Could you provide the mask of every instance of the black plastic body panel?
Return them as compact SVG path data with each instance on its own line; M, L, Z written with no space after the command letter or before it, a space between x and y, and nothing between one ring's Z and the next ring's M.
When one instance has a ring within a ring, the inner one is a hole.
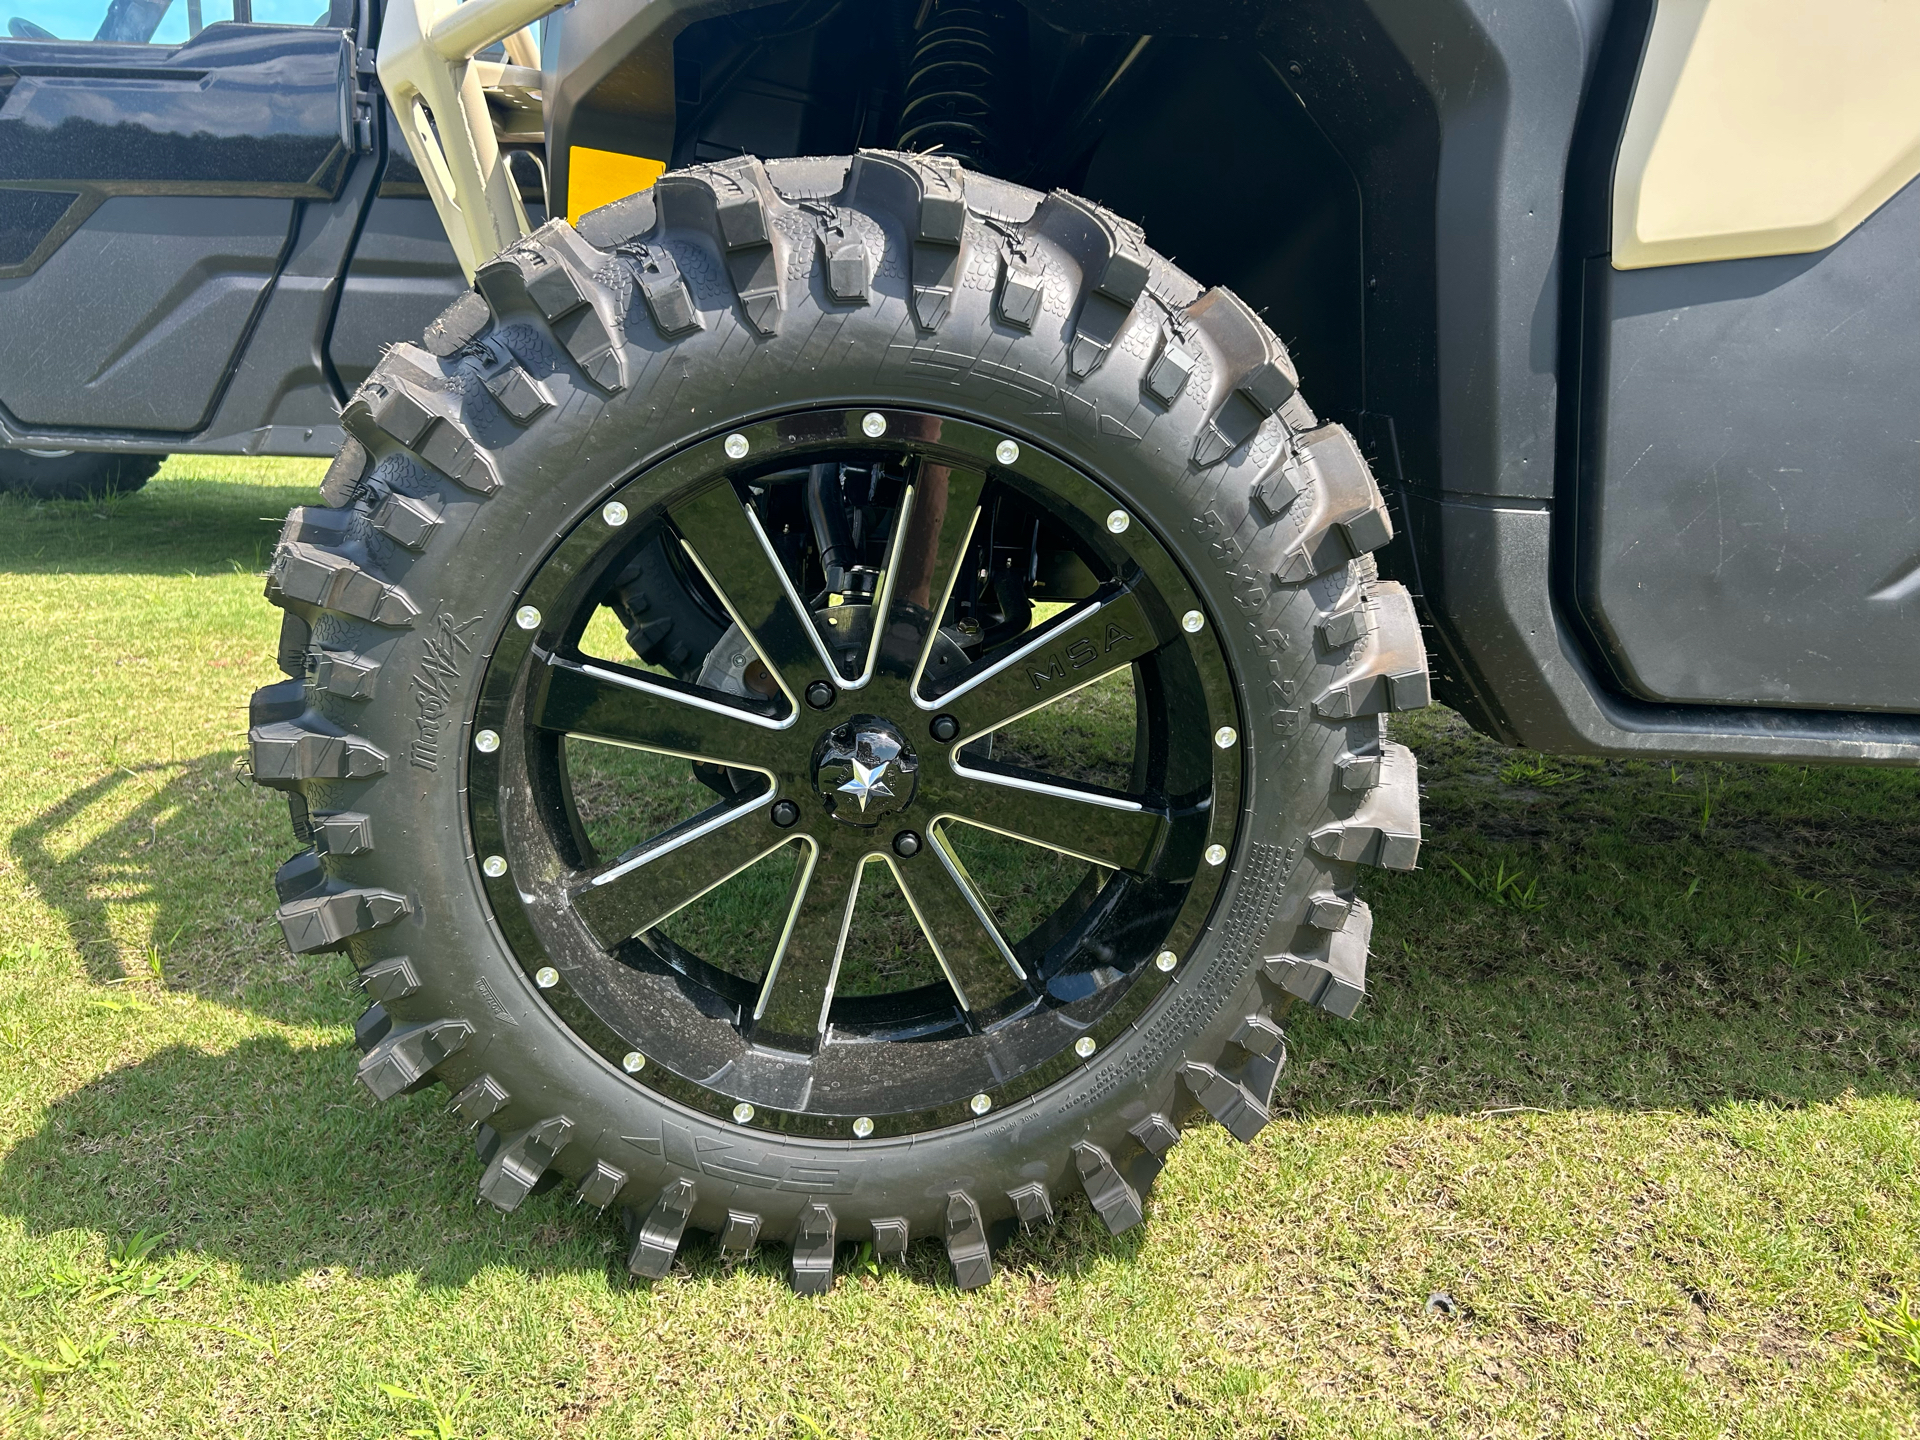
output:
M1593 333L1587 412L1596 416L1579 470L1577 578L1581 608L1622 684L1642 698L1665 702L1900 710L1920 708L1920 298L1920 183L1915 181L1834 247L1818 253L1617 272L1603 256L1588 261L1585 311Z

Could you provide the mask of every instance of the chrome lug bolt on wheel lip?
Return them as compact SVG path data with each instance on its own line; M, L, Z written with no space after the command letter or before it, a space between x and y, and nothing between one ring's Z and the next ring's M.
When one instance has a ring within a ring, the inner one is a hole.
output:
M1240 758L1211 739L1236 712L1231 668L1214 635L1185 623L1194 585L1173 555L1099 484L1040 451L953 418L853 410L778 419L668 459L593 506L511 604L539 615L533 631L509 628L481 681L475 747L508 763L479 769L468 807L477 852L502 857L514 882L482 892L559 1020L628 1074L641 1056L648 1089L722 1119L743 1105L785 1134L849 1138L920 1133L977 1118L1065 1079L1135 1022L1169 982L1155 942L1184 949L1204 930L1223 872L1160 859L1201 849L1209 815L1239 813ZM641 552L670 557L715 604L721 639L682 666L650 668L578 649L586 621ZM581 851L556 784L584 753L615 745L693 770L709 806L655 835ZM1104 783L1022 766L1020 720L1098 680L1130 693L1149 758L1130 778L1122 756ZM772 927L766 953L698 952L704 936L673 918L696 897L775 860L794 875L753 902ZM866 960L840 961L860 913L890 893L927 943L924 967L903 983L848 979ZM1054 912L1009 933L978 877L981 863L1060 869ZM797 1105L725 1095L704 1082L747 1051L775 1056ZM869 512L832 567L806 486ZM879 1100L860 1072L875 1043L942 1057L939 1064L904 1065ZM994 527L1061 555L1006 588ZM1029 619L1024 592L1066 584L1057 609ZM982 862L982 836L1018 854Z
M1227 857L1227 851L1225 846L1218 843L1214 843L1207 846L1205 853L1205 858L1208 864L1215 866L1223 865Z
M622 1057L621 1066L628 1074L637 1074L645 1068L646 1062L645 1056L637 1051L629 1051Z
M1183 630L1190 634L1196 634L1204 628L1205 622L1203 614L1198 609L1189 610L1183 615L1181 623Z
M887 432L887 422L886 417L878 412L869 412L861 420L861 431L870 438L879 438Z
M492 855L485 858L482 865L483 873L491 878L498 878L504 875L508 868L507 862L504 857L497 855Z
M1214 738L1214 745L1223 750L1230 749L1237 743L1238 737L1236 730L1230 726L1222 726L1215 731Z
M1162 950L1155 958L1154 962L1157 969L1163 973L1170 972L1175 969L1178 963L1178 957L1172 950Z
M752 1104L743 1101L733 1106L732 1117L736 1123L744 1125L751 1121L757 1112Z
M497 732L490 729L480 729L473 738L475 747L480 753L491 754L498 750L500 743L500 737Z
M531 605L520 607L515 614L515 622L523 630L536 630L539 626L542 618L539 610Z

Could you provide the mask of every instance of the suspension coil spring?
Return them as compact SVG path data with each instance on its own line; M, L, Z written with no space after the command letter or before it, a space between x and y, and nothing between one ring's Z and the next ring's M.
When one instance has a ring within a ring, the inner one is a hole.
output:
M1011 0L932 0L924 5L913 36L914 46L907 72L898 143L899 149L921 153L934 151L955 156L983 171L996 172L1007 164L1026 37L1026 12Z

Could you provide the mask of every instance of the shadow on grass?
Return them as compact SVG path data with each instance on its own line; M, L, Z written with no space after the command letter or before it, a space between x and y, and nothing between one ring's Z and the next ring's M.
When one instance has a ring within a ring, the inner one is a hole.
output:
M1421 872L1367 878L1376 913L1370 1003L1352 1024L1297 1010L1285 1016L1294 1058L1275 1095L1276 1135L1295 1117L1354 1111L1455 1114L1507 1109L1708 1110L1741 1100L1800 1107L1847 1094L1920 1094L1920 776L1905 772L1542 760L1495 748L1436 711L1402 730L1424 757L1430 837ZM354 1086L352 1049L296 1050L276 1038L253 1038L220 1055L174 1047L52 1101L39 1128L0 1163L0 1204L36 1230L166 1228L181 1243L268 1277L332 1266L455 1286L483 1266L620 1272L625 1243L615 1222L579 1211L565 1190L535 1198L510 1218L473 1203L478 1168L437 1090L376 1108ZM233 942L176 982L217 997L224 984L264 1014L345 1023L359 1008L345 965L333 956L290 962L272 926L255 791L231 787L215 755L70 854L54 842L75 815L110 798L113 779L77 793L21 831L14 843L41 892L66 910L77 937L104 929L107 894L151 893L160 906L156 935L173 925ZM1057 1272L1133 1251L1138 1237L1106 1238L1074 1198L1058 1231L1022 1239L1015 1258ZM720 1259L705 1240L685 1252L695 1276L719 1273ZM944 1256L917 1248L909 1268L945 1284ZM753 1262L777 1274L784 1251Z
M0 573L154 574L262 572L268 563L287 509L294 504L314 502L319 471L309 462L248 461L243 463L285 478L282 484L247 483L244 479L200 478L198 472L235 468L235 462L183 457L174 459L158 479L139 491L75 501L37 501L18 496L0 496Z
M274 918L273 870L294 848L281 795L252 785L237 768L238 753L222 750L176 766L121 766L62 798L12 833L8 846L42 900L60 911L74 946L95 983L152 982L292 1024L347 1023L358 1013L346 965L333 956L290 956ZM137 940L115 924L115 909L153 905L152 921ZM127 804L147 774L172 774L165 784Z

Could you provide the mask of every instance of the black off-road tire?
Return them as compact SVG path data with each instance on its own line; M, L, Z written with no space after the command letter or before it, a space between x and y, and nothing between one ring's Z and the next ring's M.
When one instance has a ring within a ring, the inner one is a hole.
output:
M1043 1223L1080 1194L1115 1232L1139 1222L1147 1190L1184 1125L1209 1113L1244 1142L1261 1130L1286 1049L1279 1021L1298 1002L1350 1015L1362 997L1371 915L1354 890L1359 864L1412 868L1420 842L1414 759L1384 737L1385 713L1427 703L1426 659L1408 593L1379 579L1369 553L1391 536L1380 493L1346 430L1317 420L1297 392L1287 351L1236 296L1202 288L1147 247L1130 222L1065 194L1042 196L936 159L869 152L850 160L738 161L681 172L572 226L554 220L495 260L417 345L395 346L345 411L350 439L323 488L328 504L289 515L266 591L285 612L279 663L290 678L253 697L253 777L287 792L300 851L279 871L280 919L295 951L346 950L374 1004L360 1023L361 1079L381 1098L440 1081L482 1138L482 1195L504 1209L563 1177L592 1205L632 1211L636 1275L664 1275L688 1229L717 1233L727 1248L788 1244L799 1289L830 1284L835 1242L941 1240L962 1286L990 1278L989 1238L1011 1222ZM514 637L516 598L548 554L637 472L765 416L900 407L984 425L1095 479L1180 562L1224 654L1238 713L1239 812L1218 817L1232 841L1211 917L1146 1007L1086 1062L1031 1094L913 1135L831 1138L738 1123L652 1088L581 1038L515 955L476 859L469 779L480 760L473 721L489 656Z
M71 451L43 452L0 449L0 493L16 493L46 500L76 500L138 490L159 470L166 456Z

